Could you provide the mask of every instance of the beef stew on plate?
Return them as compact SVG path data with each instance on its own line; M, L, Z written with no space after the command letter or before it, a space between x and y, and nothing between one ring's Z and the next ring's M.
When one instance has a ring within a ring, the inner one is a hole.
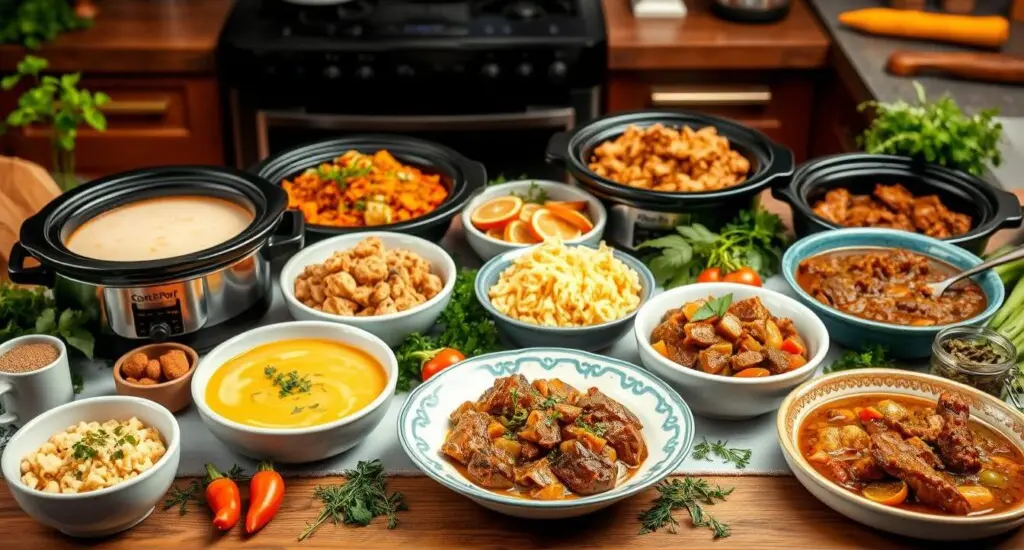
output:
M805 419L799 431L799 450L815 470L831 481L874 502L917 512L960 516L993 514L1019 506L1024 498L1024 453L1004 436L970 417L969 405L962 395L946 391L935 401L903 395L868 395L845 398L822 405Z
M694 301L667 312L662 321L652 332L650 339L653 348L668 359L682 366L711 374L746 378L776 375L796 369L806 364L808 359L807 345L790 319L774 317L757 296L733 302L731 293L720 297Z
M648 456L642 424L635 414L593 386L584 393L557 378L534 380L532 384L519 374L500 378L475 401L465 401L450 416L451 426L441 450L467 479L480 487L508 496L539 500L561 500L602 493L612 489L630 477Z

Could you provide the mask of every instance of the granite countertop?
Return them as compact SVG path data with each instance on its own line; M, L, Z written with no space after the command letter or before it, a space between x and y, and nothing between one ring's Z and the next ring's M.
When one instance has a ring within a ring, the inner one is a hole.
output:
M979 51L969 48L921 41L872 36L842 27L838 22L838 15L846 11L883 5L877 0L809 0L827 31L832 36L836 50L848 60L870 94L880 101L891 101L899 99L913 100L916 95L911 79L892 76L885 72L884 67L891 53L898 49L929 51ZM965 111L972 112L988 108L998 108L1003 117L1024 117L1024 86L967 81L930 76L918 78L929 95L938 95L948 91ZM1012 23L1011 36L1001 53L1024 56L1024 23ZM978 13L993 13L998 2L979 0Z

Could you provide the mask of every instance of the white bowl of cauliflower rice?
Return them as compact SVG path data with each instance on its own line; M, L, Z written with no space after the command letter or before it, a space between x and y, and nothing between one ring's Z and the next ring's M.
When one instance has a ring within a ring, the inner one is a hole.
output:
M163 406L144 399L124 396L106 396L76 401L51 410L35 418L15 433L8 443L0 460L3 475L14 498L22 509L35 520L73 537L101 537L124 531L143 521L162 499L174 480L180 459L180 436L178 423L172 414Z
M397 346L410 332L428 332L450 300L456 279L457 268L451 256L440 246L419 237L391 232L363 232L332 237L305 248L293 256L281 270L280 284L289 312L294 319L339 322L365 330L380 338L390 346Z

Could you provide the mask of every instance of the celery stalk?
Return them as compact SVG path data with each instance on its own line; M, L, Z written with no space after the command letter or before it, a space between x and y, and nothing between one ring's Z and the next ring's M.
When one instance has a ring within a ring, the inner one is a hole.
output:
M989 327L997 330L1008 321L1011 316L1017 316L1014 314L1024 313L1024 278L1018 280L1009 296L1004 301L1002 305L990 322Z

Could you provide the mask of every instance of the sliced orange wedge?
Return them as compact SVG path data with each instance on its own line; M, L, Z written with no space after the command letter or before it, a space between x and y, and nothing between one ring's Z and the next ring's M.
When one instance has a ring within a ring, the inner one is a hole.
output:
M530 230L539 241L554 237L565 241L578 238L582 234L579 228L553 214L549 208L540 208L533 215L529 224Z
M560 204L550 204L546 206L555 216L569 223L580 230L584 234L592 230L594 226L589 217L581 212L576 210L571 209Z
M532 218L533 214L542 206L535 203L525 203L522 207L517 218L525 223L529 223Z
M475 227L484 231L496 227L503 227L510 221L515 219L523 205L522 199L515 196L502 196L489 200L475 209L471 215L471 221Z
M529 224L520 220L514 220L504 227L504 240L508 242L520 244L532 244L538 241L530 230Z
M504 228L498 227L492 227L486 231L486 236L498 240L504 240Z
M582 211L586 209L587 205L587 201L547 201L544 206L551 206L556 205L565 207L574 210L578 211Z
M905 482L901 481L893 482L873 482L864 487L862 493L866 498L884 505L892 506L896 506L904 502L908 495L908 488Z

